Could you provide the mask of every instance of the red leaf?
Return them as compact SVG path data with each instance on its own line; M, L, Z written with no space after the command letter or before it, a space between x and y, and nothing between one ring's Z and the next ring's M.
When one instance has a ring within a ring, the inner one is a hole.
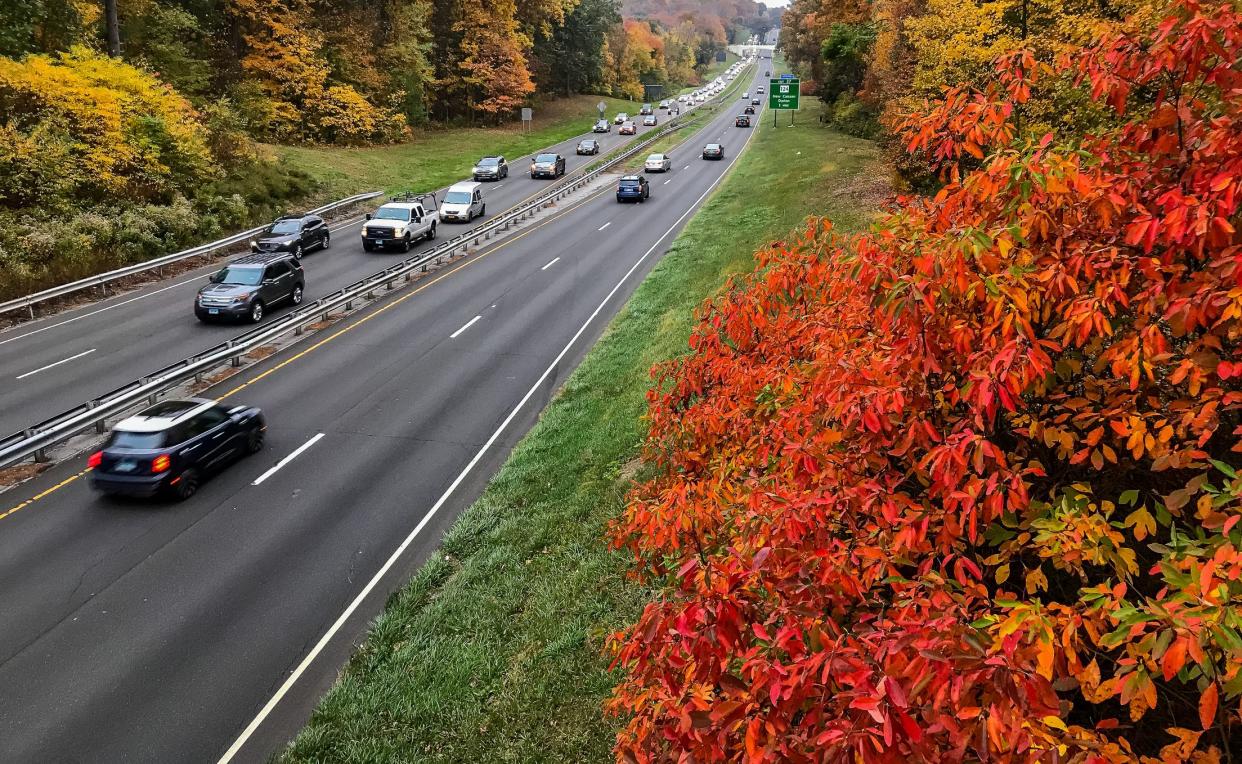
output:
M1217 709L1218 699L1218 691L1216 683L1212 682L1201 696L1199 704L1199 719L1204 730L1208 729L1214 724Z

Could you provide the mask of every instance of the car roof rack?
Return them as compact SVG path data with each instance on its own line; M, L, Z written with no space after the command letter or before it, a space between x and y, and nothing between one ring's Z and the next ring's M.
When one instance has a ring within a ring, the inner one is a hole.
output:
M258 265L265 264L273 260L293 257L293 253L287 252L272 251L270 252L257 252L249 253L233 259L229 260L228 265Z
M390 196L389 202L406 203L423 203L424 208L436 208L436 198L434 192L430 193L402 192ZM425 200L430 199L430 206L425 202Z

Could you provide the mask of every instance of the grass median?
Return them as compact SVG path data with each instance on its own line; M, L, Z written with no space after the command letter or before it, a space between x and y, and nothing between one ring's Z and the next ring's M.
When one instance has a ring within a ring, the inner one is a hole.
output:
M610 120L619 110L636 115L641 103L594 95L585 95L556 100L534 110L533 130L523 133L520 121L493 128L455 128L420 132L413 141L387 146L356 148L283 146L273 148L287 164L309 174L320 186L319 194L326 198L340 198L368 190L401 191L428 191L470 176L473 165L482 156L499 154L514 159L589 131L598 117L597 105L602 99L607 105L606 114Z
M865 227L886 192L877 151L872 143L828 132L805 113L794 126L762 124L749 151L669 249L473 506L464 512L445 537L441 549L393 599L304 730L279 759L285 762L528 762L591 762L608 760L618 720L605 717L600 708L615 681L603 651L606 635L634 619L649 594L625 579L627 559L605 547L605 526L619 512L638 467L649 369L654 363L686 352L694 307L719 289L729 275L752 269L754 250L785 235L811 213L829 215L845 230Z

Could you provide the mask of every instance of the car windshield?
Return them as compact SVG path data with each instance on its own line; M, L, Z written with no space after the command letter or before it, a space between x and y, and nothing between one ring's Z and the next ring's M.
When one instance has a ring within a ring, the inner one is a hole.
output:
M158 449L164 445L165 432L136 432L116 430L112 434L106 447L110 448L144 450Z
M551 163L555 162L557 158L555 154L541 154L536 156L535 161L539 163Z
M592 148L595 144L595 142L591 140L583 140L580 145L585 148Z
M374 216L375 219L386 220L400 220L404 221L409 220L409 211L401 208L387 208L381 207Z
M472 196L471 192L465 191L449 191L446 195L444 201L450 204L468 204L471 200Z
M230 266L216 273L211 279L212 283L239 285L256 285L261 284L263 269L255 267L238 267Z
M499 162L497 158L488 157L480 160L477 166L486 167L493 167L498 166Z
M300 222L296 220L282 220L275 223L269 228L268 232L274 234L286 234L297 233L300 229Z
M720 149L720 144L707 144L705 148L709 150L715 151Z

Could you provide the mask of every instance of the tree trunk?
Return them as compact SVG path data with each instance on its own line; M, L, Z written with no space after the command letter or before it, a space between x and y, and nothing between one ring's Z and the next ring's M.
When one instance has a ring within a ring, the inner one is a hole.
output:
M110 56L119 58L121 55L121 46L117 0L104 0L107 35L108 52Z

